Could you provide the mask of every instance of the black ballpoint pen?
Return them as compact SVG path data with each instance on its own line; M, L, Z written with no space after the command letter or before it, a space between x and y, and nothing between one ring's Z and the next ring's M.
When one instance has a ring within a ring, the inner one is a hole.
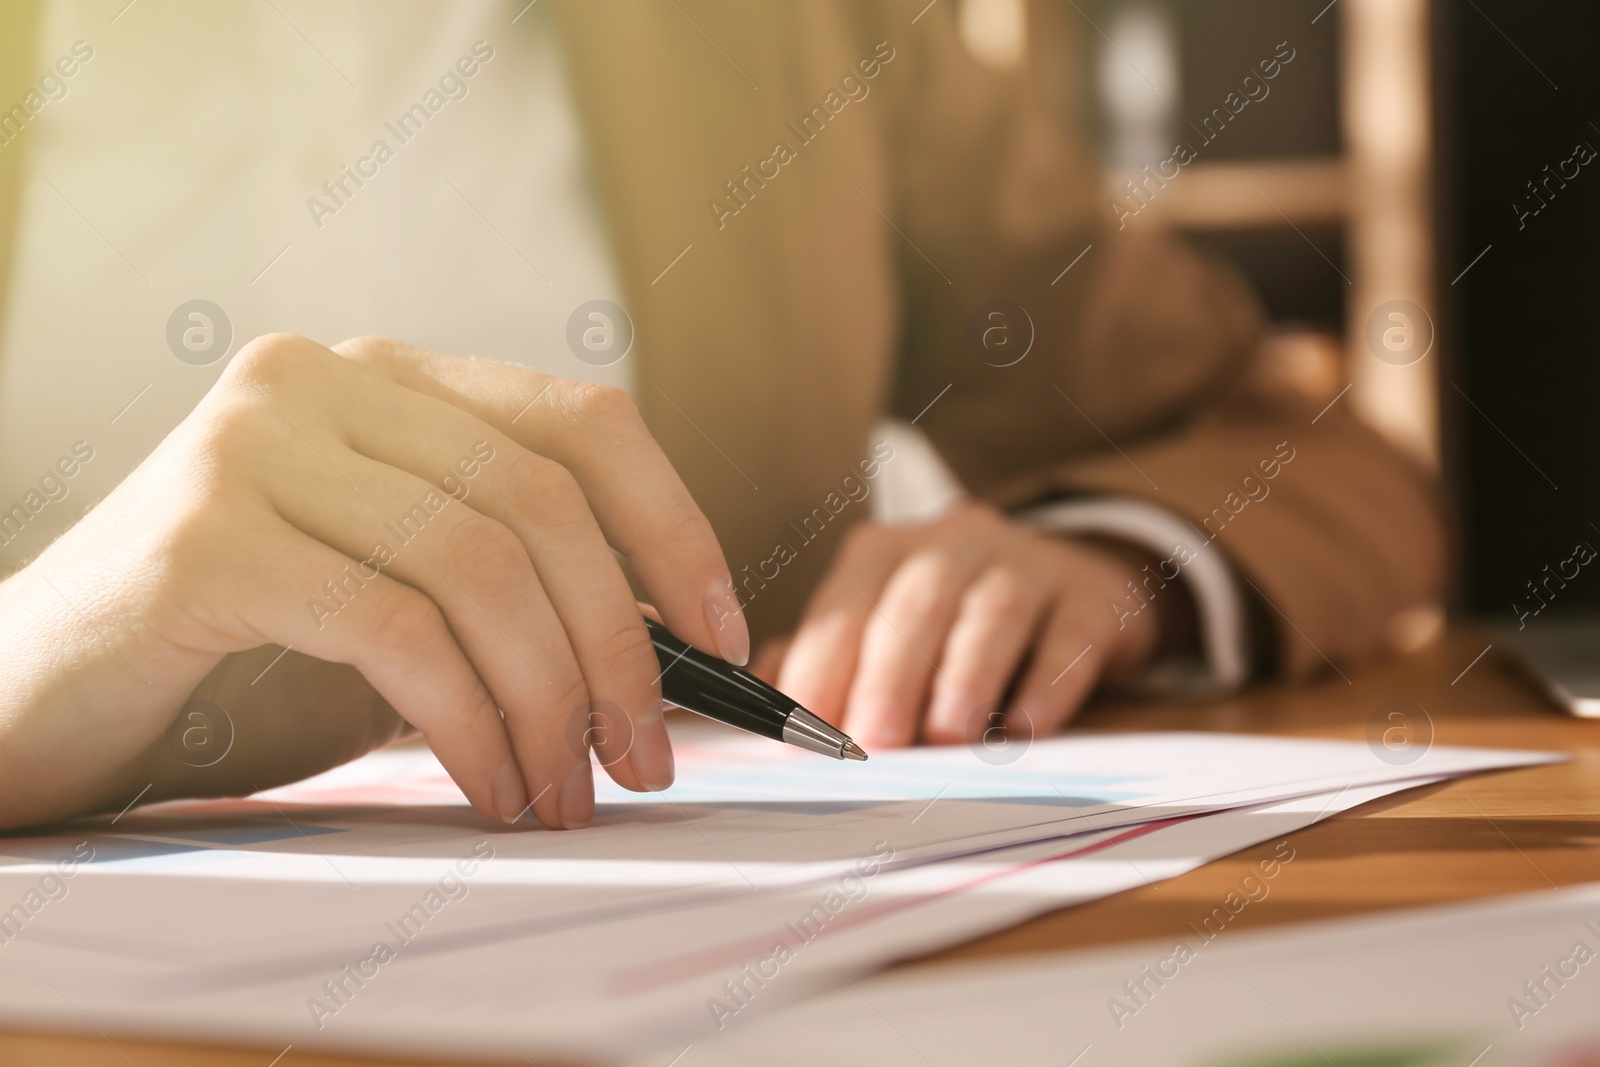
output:
M867 760L867 754L852 739L771 686L723 660L692 648L672 635L664 626L648 618L646 622L662 669L661 679L663 698L674 705L737 728L838 759Z

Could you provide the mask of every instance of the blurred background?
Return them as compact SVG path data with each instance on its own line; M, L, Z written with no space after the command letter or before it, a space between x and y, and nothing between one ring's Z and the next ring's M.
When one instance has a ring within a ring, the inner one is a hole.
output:
M1583 162L1600 144L1595 42L1600 40L1600 10L1593 5L1524 0L962 0L963 38L978 57L1000 66L1067 40L1080 57L1041 57L1061 74L1058 89L1093 125L1104 161L1108 212L1131 212L1127 225L1168 225L1240 267L1262 294L1274 323L1278 365L1303 388L1350 405L1418 461L1439 471L1454 499L1459 535L1456 608L1515 624L1514 605L1537 607L1527 586L1570 558L1580 541L1600 549L1600 469L1593 461L1593 403L1600 380L1593 337L1595 239L1600 236L1600 168ZM1600 606L1600 579L1583 572L1546 598L1548 617ZM1192 162L1163 165L1180 142L1193 149Z
M1600 381L1591 343L1592 250L1600 233L1600 166L1585 161L1600 145L1600 72L1592 56L1600 31L1597 5L1536 0L936 0L956 9L963 38L975 57L1000 68L1032 61L1064 108L1090 126L1104 163L1104 216L1134 226L1168 226L1240 267L1262 295L1273 322L1276 372L1325 402L1351 406L1419 463L1439 472L1457 513L1456 608L1513 625L1544 596L1540 619L1600 609L1600 576L1550 580L1580 542L1600 549L1600 468L1592 462L1590 401ZM532 293L556 310L577 302L540 284L497 310L508 329L463 315L442 338L416 309L432 301L470 306L484 290L449 261L425 255L423 236L381 228L373 219L343 223L314 260L332 278L379 247L385 259L416 265L371 291L358 287L319 302L252 287L234 326L240 338L281 327L320 337L347 336L351 322L381 322L408 339L494 358L519 358L502 337L525 335ZM61 133L82 137L97 124L144 131L108 147L129 173L74 174L105 205L126 204L135 178L166 219L182 219L186 201L155 178L199 136L228 136L273 121L228 60L205 55L172 79L210 78L220 89L200 96L174 89L171 113L142 111L139 127L118 112L130 102L83 89ZM46 386L9 365L0 398L0 445L25 487L56 454L36 454L62 415L73 426L118 409L152 379L131 359L100 379L57 391L61 410L27 401ZM237 255L231 276L250 278L281 253L284 217L304 222L299 203L279 197L274 212L223 212L215 234L136 218L148 261L171 256L179 278L194 240L211 255ZM152 315L147 280L117 259L95 280L97 314L81 315L69 301L34 309L39 330L91 351ZM486 215L522 225L530 202L508 168L484 168L483 188L453 189L432 170L374 193L392 203L421 203L437 228ZM81 486L84 504L106 491L190 408L210 381L164 362L159 385L117 429L138 443L107 454ZM337 168L341 147L327 130L284 127L280 169L262 181L308 180ZM37 243L28 250L63 274L85 271L55 227L83 227L66 200L43 188ZM246 24L256 32L293 33L271 7L251 8L250 23L213 4L192 28L196 40ZM95 70L130 72L178 45L135 20L117 32L151 34L134 50L107 53ZM442 158L494 142L492 110L459 121ZM296 107L326 106L320 85L283 71L275 91ZM487 7L451 4L428 15L462 40ZM578 161L578 133L553 119L525 144L554 144ZM507 68L525 82L554 69L546 56L517 53ZM94 5L57 3L62 41ZM389 97L377 91L351 98L342 123L365 122L364 103ZM0 555L11 566L49 541L42 535ZM503 98L538 91L504 76ZM242 184L228 193L252 204L262 198Z

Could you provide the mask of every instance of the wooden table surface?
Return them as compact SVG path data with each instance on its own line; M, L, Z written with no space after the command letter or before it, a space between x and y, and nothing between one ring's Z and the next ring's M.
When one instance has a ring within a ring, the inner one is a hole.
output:
M1272 895L1238 915L1240 928L1258 928L1307 920L1502 895L1600 880L1600 721L1576 720L1554 709L1517 670L1492 651L1473 663L1489 641L1471 630L1455 630L1427 650L1313 687L1260 689L1231 700L1183 706L1172 704L1094 709L1082 719L1088 729L1197 730L1365 740L1373 714L1393 701L1407 701L1427 714L1415 719L1409 743L1423 744L1431 720L1433 744L1561 750L1573 755L1571 762L1484 775L1412 790L1360 807L1293 835L1296 858L1273 883ZM1183 934L1272 850L1270 842L1154 885L1048 914L1007 930L902 966L929 967L982 958ZM0 1064L44 1064L85 1067L268 1067L281 1049L179 1045L119 1037L0 1034ZM292 1049L273 1067L361 1067L444 1062L321 1055Z

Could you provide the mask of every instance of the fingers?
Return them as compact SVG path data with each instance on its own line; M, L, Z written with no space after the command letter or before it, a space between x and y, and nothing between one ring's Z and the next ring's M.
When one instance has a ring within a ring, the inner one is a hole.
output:
M749 637L725 561L708 521L648 431L633 402L618 389L551 378L508 365L444 357L391 342L365 338L343 343L336 351L408 388L449 402L502 431L529 450L558 462L575 476L610 544L627 557L670 629L687 642L742 665L749 657Z
M656 658L626 580L576 480L562 464L532 453L456 404L408 388L354 360L340 358L308 342L298 341L300 374L318 373L337 382L338 410L319 413L334 424L329 427L359 453L432 482L517 535L569 639L562 645L576 656L587 690L586 709L570 708L569 713L587 717L589 725L568 730L593 742L600 761L619 783L630 789L664 789L673 779L673 759L661 712ZM548 741L579 751L579 741L553 735ZM584 806L574 799L573 812Z
M588 690L591 740L599 761L621 785L638 791L668 788L674 777L673 758L661 711L658 661L632 591L575 478L562 464L531 452L458 408L381 379L371 391L369 417L352 419L349 443L358 451L426 479L435 480L468 507L497 521L518 537L564 629ZM487 435L468 446L472 433Z
M1108 665L1127 653L1128 636L1109 632L1104 600L1121 592L1124 565L1112 554L1037 536L985 507L973 504L928 527L893 529L869 526L855 529L786 649L772 651L759 667L778 671L778 686L868 746L893 747L924 739L945 744L977 739L994 721L990 715L1003 710L1010 726L1037 733L1056 730L1086 698Z
M360 562L329 575L320 586L320 617L340 615L345 605L361 603L371 575L396 579L426 595L439 609L503 717L527 794L540 821L555 828L584 826L593 815L593 786L587 747L588 691L564 629L519 540L503 525L450 499L429 483L355 453L332 451L326 463L267 476L267 499L298 529Z
M1104 607L1079 597L1060 597L1040 637L1031 663L1006 714L1006 730L1011 734L1024 737L1047 736L1060 728L1086 701L1103 672L1110 649L1105 638Z
M868 747L893 747L914 743L934 676L943 676L937 663L967 587L989 556L985 545L966 541L934 545L905 559L893 575L867 624L862 640L862 656L851 689L843 729Z
M847 700L861 653L862 638L875 603L903 555L903 540L898 531L865 524L851 529L831 570L812 597L797 628L779 673L778 688L803 706L838 727L844 723Z
M966 591L957 620L950 630L923 733L933 743L973 742L983 734L1007 687L1043 626L1047 609L1053 601L1053 589L1036 574L1013 564L992 566Z
M308 594L320 581L339 578L358 567L355 560L304 534L277 516L265 516L244 541L251 546L251 558L229 571L243 584L229 600L240 619L265 641L280 644L320 659L354 665L396 712L417 727L470 802L485 815L509 822L517 818L527 805L527 793L496 705L435 603L419 591L381 574L365 579L358 595L346 598L333 614L308 607Z

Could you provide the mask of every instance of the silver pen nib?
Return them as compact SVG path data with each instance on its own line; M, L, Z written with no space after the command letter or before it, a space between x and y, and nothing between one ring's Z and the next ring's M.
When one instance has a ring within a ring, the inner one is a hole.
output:
M783 742L837 759L866 760L866 753L845 734L812 713L796 706L789 714L783 732Z

